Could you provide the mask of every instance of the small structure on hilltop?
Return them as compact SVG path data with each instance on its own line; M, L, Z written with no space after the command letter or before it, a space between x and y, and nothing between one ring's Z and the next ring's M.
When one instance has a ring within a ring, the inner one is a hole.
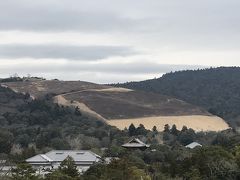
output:
M30 164L31 164L34 168L38 170L39 174L45 174L45 171L48 170L56 169L60 166L61 162L65 160L68 157L72 157L80 173L84 172L87 170L94 164L101 161L101 157L98 155L90 151L86 151L80 150L80 151L60 150L54 150L44 154L40 154L30 158L25 161Z
M150 145L144 143L140 140L137 138L135 138L133 139L127 143L122 145L122 147L129 149L137 149L144 150L150 147Z
M193 149L197 147L202 147L202 145L196 142L193 142L185 146L187 148Z

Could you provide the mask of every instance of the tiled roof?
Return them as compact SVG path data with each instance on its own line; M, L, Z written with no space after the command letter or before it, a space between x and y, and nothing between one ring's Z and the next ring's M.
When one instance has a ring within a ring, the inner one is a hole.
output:
M149 147L151 146L144 143L137 138L135 138L133 139L127 143L122 145L122 147L134 147L138 148L143 147Z

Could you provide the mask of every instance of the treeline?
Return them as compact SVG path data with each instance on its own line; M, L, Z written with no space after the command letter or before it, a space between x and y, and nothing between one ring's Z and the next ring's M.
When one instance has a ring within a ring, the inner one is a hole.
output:
M174 97L199 106L203 107L211 113L219 116L223 118L229 122L233 126L240 126L240 67L220 67L218 68L214 68L198 70L191 70L175 72L168 73L164 75L160 78L138 82L131 82L123 84L115 84L118 86L134 89L153 92L163 94Z
M21 77L17 75L19 74L14 74L9 77L7 78L0 79L0 83L11 82L19 82L33 80L46 80L45 78L39 77L34 77L29 74L29 75L25 77L26 76Z

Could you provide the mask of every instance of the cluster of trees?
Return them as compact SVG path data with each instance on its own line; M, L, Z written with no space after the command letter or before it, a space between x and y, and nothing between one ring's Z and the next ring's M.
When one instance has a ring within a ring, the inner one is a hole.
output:
M189 129L185 126L183 126L181 131L178 130L176 126L177 125L173 125L171 129L167 123L164 128L163 139L165 142L166 143L170 145L175 145L173 144L179 143L185 146L197 140L198 140L197 135L193 129L189 128Z
M221 67L219 68L214 68L198 70L191 70L167 73L160 78L138 82L131 82L123 84L115 84L118 86L134 89L159 93L174 97L199 106L203 107L211 113L219 116L223 118L229 122L233 126L240 126L240 67Z

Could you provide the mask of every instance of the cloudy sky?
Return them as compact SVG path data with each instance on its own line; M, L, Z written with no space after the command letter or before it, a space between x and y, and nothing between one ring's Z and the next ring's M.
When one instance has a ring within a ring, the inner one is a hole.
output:
M190 0L6 0L0 0L0 77L7 77L17 72L21 76L29 74L49 78L57 78L65 80L82 80L100 83L121 82L146 79L160 76L164 73L177 70L202 68L213 66L240 66L240 0L200 0L196 1Z

